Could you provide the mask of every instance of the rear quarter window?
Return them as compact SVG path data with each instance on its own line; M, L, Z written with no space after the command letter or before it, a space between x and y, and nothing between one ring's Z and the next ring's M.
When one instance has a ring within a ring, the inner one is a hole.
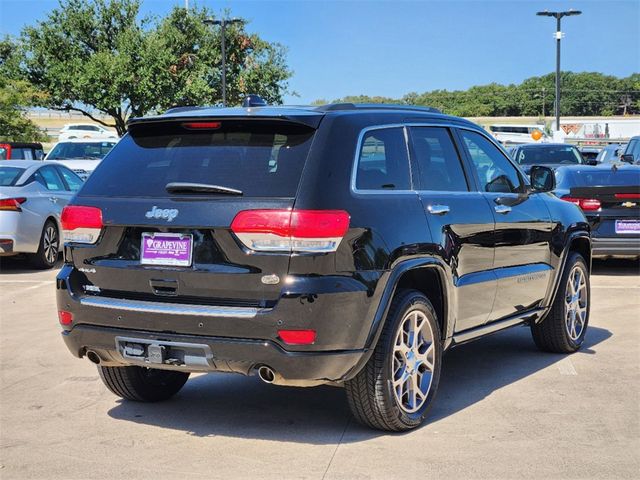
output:
M181 123L134 125L107 156L87 181L81 191L81 195L96 196L157 197L168 196L164 186L173 182L200 183L232 188L242 191L244 197L295 197L301 175L315 131L308 127L291 123L256 120L222 120L219 127L211 129L186 129Z

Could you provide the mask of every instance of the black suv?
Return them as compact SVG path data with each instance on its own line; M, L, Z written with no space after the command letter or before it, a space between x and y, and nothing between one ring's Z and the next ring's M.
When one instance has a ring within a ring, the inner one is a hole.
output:
M110 152L61 215L65 238L65 264L57 278L57 300L63 339L73 354L96 363L106 387L126 400L161 401L178 392L192 372L224 371L258 376L267 383L304 387L325 384L344 385L353 414L361 423L383 430L406 430L421 424L437 391L444 351L451 347L515 325L529 324L536 344L546 351L571 353L583 343L589 316L589 279L591 255L589 226L579 208L546 192L555 186L550 169L540 166L532 170L533 187L493 138L475 124L422 107L335 104L322 107L194 108L129 121L129 132Z

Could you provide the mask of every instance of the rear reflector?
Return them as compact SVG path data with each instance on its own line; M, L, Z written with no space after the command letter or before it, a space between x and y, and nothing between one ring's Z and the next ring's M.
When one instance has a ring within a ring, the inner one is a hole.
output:
M181 124L183 128L192 129L219 129L221 126L221 122L187 122Z
M21 204L25 203L27 199L23 197L18 198L0 199L0 211L14 211L21 212L22 210L20 206Z
M62 325L66 326L70 325L73 321L73 316L71 312L60 310L58 313L59 323Z
M601 209L601 203L598 199L582 198L572 197L567 196L561 197L563 201L564 200L572 203L580 207L584 211L595 211Z
M279 251L314 252L319 253L336 251L340 242L348 230L350 217L346 211L338 210L246 210L238 213L231 224L231 229L241 242L250 249L260 251Z
M316 330L279 330L278 333L279 336L284 343L291 345L306 345L315 343L316 334Z
M621 199L640 199L640 193L616 193L614 198Z
M92 244L97 241L103 226L101 209L94 207L72 205L64 207L61 216L61 222L65 241L80 243Z

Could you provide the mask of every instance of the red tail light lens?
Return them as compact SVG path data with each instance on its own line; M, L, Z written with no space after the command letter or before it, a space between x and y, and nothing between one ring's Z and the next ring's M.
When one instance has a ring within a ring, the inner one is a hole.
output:
M0 199L0 211L15 211L20 212L22 211L21 206L27 199L23 197L18 198Z
M251 249L262 251L332 252L336 250L341 240L348 230L350 217L346 211L338 210L247 210L238 213L232 222L231 229L245 246Z
M601 209L601 202L597 199L581 198L565 196L561 199L570 202L578 206L585 211L595 211Z
M279 336L283 342L289 345L307 345L315 343L316 334L316 330L279 330L278 333Z
M70 325L73 321L73 316L71 312L60 310L58 313L59 323L64 326L66 326Z
M640 199L640 193L619 193L615 194L615 199Z
M102 213L100 209L95 207L81 206L65 206L61 215L61 222L65 241L92 244L96 242L103 226Z

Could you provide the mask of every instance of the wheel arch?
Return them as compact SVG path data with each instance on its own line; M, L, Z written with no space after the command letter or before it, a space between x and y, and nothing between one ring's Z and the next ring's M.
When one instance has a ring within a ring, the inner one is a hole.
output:
M453 327L449 312L451 301L450 294L450 286L447 281L446 266L440 259L433 257L406 260L394 266L387 281L375 314L365 345L365 353L360 360L344 378L349 379L356 375L366 364L373 352L382 332L390 306L396 292L402 288L411 288L424 293L431 302L437 314L441 330L441 338L444 347Z

